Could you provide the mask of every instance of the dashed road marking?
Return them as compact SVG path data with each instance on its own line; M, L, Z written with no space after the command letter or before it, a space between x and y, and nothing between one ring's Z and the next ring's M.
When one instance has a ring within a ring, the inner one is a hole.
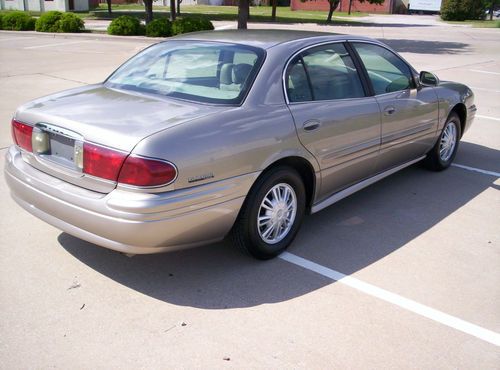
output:
M497 346L500 346L500 334L463 320L419 303L360 280L308 260L288 252L283 252L278 258L331 279L374 297L385 301L429 319L460 331Z

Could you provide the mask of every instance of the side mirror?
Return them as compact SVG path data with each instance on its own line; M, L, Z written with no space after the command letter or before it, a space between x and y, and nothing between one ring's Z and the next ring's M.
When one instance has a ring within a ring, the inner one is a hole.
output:
M438 77L434 74L430 72L425 71L421 71L423 72L420 72L419 79L421 84L427 86L436 86L438 85L440 81Z

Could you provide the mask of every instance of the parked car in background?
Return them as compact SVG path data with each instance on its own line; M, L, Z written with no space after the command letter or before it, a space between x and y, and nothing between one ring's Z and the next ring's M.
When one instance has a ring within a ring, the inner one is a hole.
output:
M475 114L474 95L468 87L458 83L441 81L431 72L418 72L397 53L381 42L364 37L288 31L225 31L188 34L151 46L126 62L103 83L72 89L31 101L18 108L12 121L13 144L6 153L5 175L13 198L27 211L72 235L104 247L131 254L160 252L210 243L231 234L236 245L257 258L266 259L277 255L290 245L307 213L317 212L345 197L393 173L422 160L433 170L445 170L455 158L461 136L470 126Z

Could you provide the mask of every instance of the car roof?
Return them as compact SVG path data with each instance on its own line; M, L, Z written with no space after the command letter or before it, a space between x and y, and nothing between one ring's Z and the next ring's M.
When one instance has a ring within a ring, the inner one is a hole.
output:
M279 44L307 39L311 39L311 41L321 41L354 40L364 40L375 41L375 40L365 37L347 35L323 32L285 30L267 29L260 29L258 30L225 30L189 33L174 37L175 40L206 41L215 41L247 45L257 47L264 49L268 49Z

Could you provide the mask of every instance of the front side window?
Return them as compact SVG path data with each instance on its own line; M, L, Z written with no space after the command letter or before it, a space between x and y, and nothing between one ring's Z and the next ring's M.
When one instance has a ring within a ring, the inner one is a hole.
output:
M305 51L291 63L287 73L287 89L290 102L316 100L314 101L344 99L364 97L365 95L358 73L350 56L343 44L337 43L312 48Z
M407 64L392 52L380 46L371 44L361 43L352 43L355 48L367 71L376 95L409 89L413 87L413 80L411 71Z
M238 45L221 43L201 42L170 41L152 46L131 59L107 79L106 85L115 88L144 92L207 103L238 104L243 100L264 58L264 50Z

